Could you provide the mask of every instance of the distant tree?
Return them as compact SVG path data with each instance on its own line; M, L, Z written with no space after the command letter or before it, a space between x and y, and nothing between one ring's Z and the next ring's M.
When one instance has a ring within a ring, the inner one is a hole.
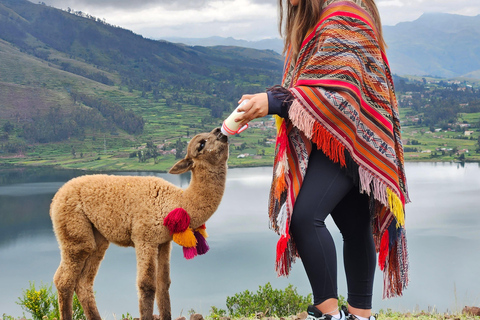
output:
M143 150L139 150L137 153L138 158L140 163L142 163L146 162L146 152Z
M183 143L180 138L177 140L176 147L176 153L175 158L178 159L182 158L183 156L183 147L184 149Z
M3 125L3 131L7 133L8 134L10 134L14 129L14 125L12 124L8 121Z
M51 107L48 113L47 118L48 125L52 128L54 137L56 134L57 136L57 131L61 121L62 117L60 111L60 107L56 106L58 107Z
M148 141L146 145L148 152L148 156L153 158L155 164L157 163L157 159L159 155L157 147L153 142L154 141Z

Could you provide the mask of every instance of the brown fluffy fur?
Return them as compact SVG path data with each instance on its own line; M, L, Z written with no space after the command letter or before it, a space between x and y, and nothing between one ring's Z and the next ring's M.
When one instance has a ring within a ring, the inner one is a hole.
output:
M171 313L169 293L170 279L170 270L169 266L172 237L162 221L174 208L183 207L191 217L190 227L196 228L204 224L216 210L224 193L226 177L228 153L228 143L217 127L213 132L196 135L189 144L186 157L175 164L168 172L177 174L192 170L191 184L184 190L160 178L147 177L98 175L87 175L72 179L59 189L52 201L50 213L54 229L61 251L61 263L54 276L54 281L58 294L61 320L72 320L72 301L74 292L76 292L88 320L101 320L95 301L93 290L94 278L110 242L123 246L135 246L137 261L137 282L139 298L140 319L151 320L153 316L153 305L156 298L161 320L171 320Z

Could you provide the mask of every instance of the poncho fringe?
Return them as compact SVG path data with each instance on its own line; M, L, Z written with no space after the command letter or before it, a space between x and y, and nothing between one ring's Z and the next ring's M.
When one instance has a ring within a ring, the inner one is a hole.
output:
M295 64L291 63L291 57L287 55L283 86L289 89L295 98L288 112L288 120L276 116L277 138L273 177L269 207L270 225L280 236L277 246L276 268L278 275L288 275L293 262L298 255L294 242L289 233L289 226L293 209L308 163L308 157L313 143L332 161L340 164L358 186L360 192L369 195L374 240L379 257L378 261L380 269L384 271L384 299L401 295L408 284L408 258L405 231L405 203L409 201L404 172L403 148L400 138L400 125L393 84L385 55L376 38L372 20L361 0L334 0L328 2L316 27L305 39Z

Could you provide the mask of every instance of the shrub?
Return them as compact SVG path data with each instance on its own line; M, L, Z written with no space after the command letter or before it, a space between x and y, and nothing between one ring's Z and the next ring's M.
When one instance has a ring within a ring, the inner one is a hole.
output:
M217 320L221 318L226 316L226 310L217 308L218 307L212 306L210 312L210 318L214 320Z
M43 316L48 316L50 312L52 305L52 298L50 294L51 290L51 286L49 287L45 286L41 286L39 290L36 290L34 282L30 282L30 288L23 291L23 296L19 298L18 303L23 309L31 314L34 320L42 320Z
M283 317L305 311L312 300L312 295L310 294L305 297L298 294L296 289L290 284L283 290L273 289L270 283L268 283L263 287L259 287L257 293L252 293L247 290L241 293L237 293L232 297L227 297L226 303L228 311L232 317L249 317L260 311L265 315Z
M57 291L52 289L52 285L44 285L43 283L37 291L34 282L30 282L30 287L22 292L22 296L18 298L17 304L32 315L33 320L44 320L44 316L49 320L60 319ZM84 312L76 294L74 294L73 301L73 320L80 320L85 319Z

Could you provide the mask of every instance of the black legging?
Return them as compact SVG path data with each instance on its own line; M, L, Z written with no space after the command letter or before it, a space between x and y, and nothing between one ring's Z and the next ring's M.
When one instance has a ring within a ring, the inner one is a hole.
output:
M348 290L348 304L356 308L365 309L371 309L374 276L376 261L376 254L371 229L368 199L366 195L360 194L350 178L341 170L340 165L331 161L314 144L305 177L294 207L290 229L311 285L314 298L314 304L317 305L330 298L338 299L337 282L337 264L335 246L332 238L325 224L326 217L330 214L342 234L344 243L343 254Z

